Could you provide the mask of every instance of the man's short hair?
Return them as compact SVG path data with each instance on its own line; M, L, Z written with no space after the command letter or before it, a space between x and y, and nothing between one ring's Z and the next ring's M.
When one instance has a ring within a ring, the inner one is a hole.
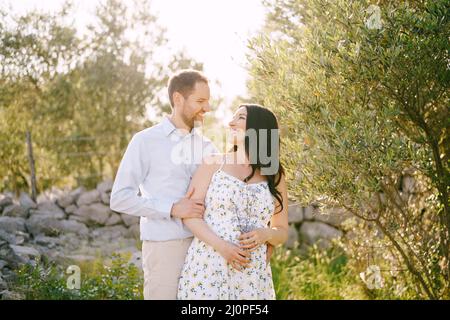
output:
M187 70L182 70L171 76L168 82L168 92L171 106L174 107L173 96L174 92L178 92L183 95L184 98L186 98L191 94L194 89L196 82L204 82L208 84L208 80L205 75L201 72L196 70L190 69L185 69Z

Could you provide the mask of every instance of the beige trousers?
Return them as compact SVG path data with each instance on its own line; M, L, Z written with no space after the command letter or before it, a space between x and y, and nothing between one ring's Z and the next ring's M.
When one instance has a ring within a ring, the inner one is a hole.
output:
M144 276L144 300L174 300L177 298L178 284L181 273L188 250L193 238L191 237L186 239L163 241L148 241L144 240L142 246L142 261Z

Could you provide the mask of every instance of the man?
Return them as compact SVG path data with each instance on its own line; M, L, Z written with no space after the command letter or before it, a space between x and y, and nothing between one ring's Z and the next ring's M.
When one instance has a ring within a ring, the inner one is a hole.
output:
M142 257L144 276L144 299L176 299L178 282L186 254L193 237L192 233L182 223L182 218L203 217L204 209L203 201L191 199L186 193L192 176L204 156L217 151L211 141L198 134L194 128L194 122L202 121L205 113L210 111L210 91L207 78L200 72L193 70L183 70L170 78L168 85L168 92L173 113L162 120L159 124L136 133L132 138L126 150L116 175L111 195L110 206L112 210L140 217L140 231L142 243Z

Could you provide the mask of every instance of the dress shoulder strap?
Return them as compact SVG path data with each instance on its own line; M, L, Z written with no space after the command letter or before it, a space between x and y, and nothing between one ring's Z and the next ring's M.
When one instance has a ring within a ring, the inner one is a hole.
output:
M226 161L226 153L225 155L224 153L223 158L220 168L217 170L222 170L223 167Z

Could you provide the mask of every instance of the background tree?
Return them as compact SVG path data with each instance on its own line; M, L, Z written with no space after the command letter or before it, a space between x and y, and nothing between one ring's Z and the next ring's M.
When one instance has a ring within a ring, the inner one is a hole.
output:
M148 1L139 1L128 6L117 0L109 0L99 4L94 18L87 27L85 32L80 32L70 23L72 7L66 3L58 13L31 12L19 17L3 11L0 16L0 120L1 155L0 164L0 190L9 189L14 191L29 190L29 171L26 153L25 132L31 129L33 140L39 191L58 185L84 185L88 187L95 185L101 178L113 176L128 142L132 134L153 124L145 116L148 108L164 111L165 106L162 99L169 74L178 66L201 68L201 64L192 61L186 54L174 53L167 65L156 61L157 53L164 48L166 41L163 28L158 24Z
M450 75L448 61L449 1L377 1L276 0L265 2L270 9L265 30L250 43L253 80L249 84L254 98L264 105L272 107L282 120L283 155L289 177L290 194L305 204L315 202L323 206L337 205L346 208L363 222L357 226L354 239L346 244L349 253L358 261L364 245L389 245L393 250L385 250L382 263L393 269L404 266L409 272L400 274L400 282L405 286L412 281L414 289L418 295L430 298L449 298L450 268L449 253L450 235L448 146L449 90ZM415 177L421 197L406 198L406 192L401 191L402 179L406 173Z
M61 76L68 72L67 67L77 63L78 50L80 44L75 35L75 30L64 22L69 8L66 4L61 11L52 15L39 13L33 13L22 16L12 16L5 12L1 13L0 41L1 79L0 109L1 115L0 129L2 146L0 164L2 175L2 187L8 187L15 191L28 186L28 164L25 152L26 148L24 139L26 130L31 130L37 138L44 133L41 129L47 126L48 133L44 136L53 136L57 130L58 120L65 117L67 108L61 108L46 102L52 94L61 95L54 100L63 101L71 92L57 90L65 84ZM39 157L45 153L37 146L35 155ZM51 168L41 168L42 171L47 170L47 174L55 174Z

